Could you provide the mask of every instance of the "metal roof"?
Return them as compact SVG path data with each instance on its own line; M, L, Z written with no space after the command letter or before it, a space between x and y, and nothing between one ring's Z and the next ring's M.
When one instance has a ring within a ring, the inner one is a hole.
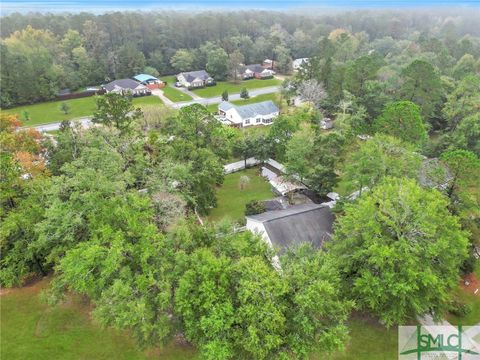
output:
M228 102L222 102L219 106L219 110L226 111L234 108L238 113L242 119L253 118L259 115L269 115L275 113L279 111L278 107L270 100L261 102L238 106L232 104Z
M333 223L335 218L330 208L327 206L319 204L303 204L293 206L284 210L271 211L256 215L247 216L247 219L262 222L273 246L281 253L287 248L291 246L303 243L309 243L316 248L320 248L324 242L330 238L333 231Z
M159 79L153 76L146 74L139 74L133 77L133 78L138 81L141 82L145 82L150 80L154 80L159 81Z

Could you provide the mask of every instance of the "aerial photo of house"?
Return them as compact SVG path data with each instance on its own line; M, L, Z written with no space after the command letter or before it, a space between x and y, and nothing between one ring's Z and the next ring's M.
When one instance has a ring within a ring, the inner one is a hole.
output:
M219 120L226 124L238 127L245 127L259 125L270 125L274 119L279 115L279 108L270 100L266 101L244 105L236 105L225 101L219 104L218 108Z
M177 75L177 79L180 84L185 87L189 89L194 88L199 88L207 86L215 85L214 79L204 70L197 71L183 72Z
M129 94L136 96L141 96L150 95L151 91L149 88L138 81L131 79L125 78L127 79L121 79L112 81L109 83L102 86L106 93L116 93L124 95Z

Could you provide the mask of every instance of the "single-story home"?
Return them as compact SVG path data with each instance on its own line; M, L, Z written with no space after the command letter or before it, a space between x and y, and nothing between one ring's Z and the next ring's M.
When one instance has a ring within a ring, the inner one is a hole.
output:
M292 61L292 65L293 71L299 71L304 65L308 63L309 59L310 58L299 58Z
M119 80L115 80L101 87L107 92L105 93L118 93L123 95L130 94L134 96L141 96L150 95L151 91L149 88L137 81L132 79L121 79Z
M260 234L265 242L271 246L276 251L281 255L288 247L299 245L303 243L309 243L315 248L320 248L324 243L330 239L333 232L333 225L335 218L329 206L314 203L310 204L295 205L281 210L268 211L260 214L246 216L246 228L254 233Z
M139 74L135 76L134 75L133 79L139 82L143 85L152 90L161 88L165 86L165 83L163 82L159 79L151 75L147 74Z
M219 104L218 108L219 120L227 124L239 127L244 127L258 125L270 125L275 117L279 116L279 108L270 100L262 102L238 106L226 101Z
M199 71L183 72L177 75L177 79L180 84L188 89L193 88L199 88L207 86L216 85L214 80L204 69Z
M249 65L245 65L240 68L240 75L243 80L255 78L258 79L265 79L273 77L273 75L276 73L272 70L267 68L262 67L260 64L253 64Z

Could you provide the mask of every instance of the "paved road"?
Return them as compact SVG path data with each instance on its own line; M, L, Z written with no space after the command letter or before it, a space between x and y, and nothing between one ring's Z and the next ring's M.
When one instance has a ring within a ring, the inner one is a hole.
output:
M216 104L222 102L221 95L216 97L208 98L204 98L188 101L175 103L171 106L176 109L196 103L204 105ZM249 90L250 97L254 97L254 96L266 94L275 93L280 91L280 86L272 86L270 87L261 88L257 89ZM241 99L239 94L229 94L229 100L236 100Z
M55 122L57 123L53 123L42 125L40 125L33 127L37 130L41 132L54 131L59 129L61 124L61 122ZM93 117L81 117L83 118L73 119L69 121L75 122L79 122L85 127L89 126L91 123L91 118Z
M153 94L158 96L164 101L165 105L169 106L175 109L179 109L179 108L197 103L201 104L206 106L212 104L217 104L223 101L222 100L221 96L214 97L210 98L200 98L196 100L174 103L164 97L163 92L158 91ZM266 94L275 93L280 91L280 86L272 86L270 87L261 88L257 89L249 90L250 97ZM42 132L58 130L60 128L61 122L47 124L35 126L34 128ZM81 117L83 118L74 119L70 120L76 122L80 122L84 126L90 126L92 117ZM241 99L239 94L229 94L229 100L236 100Z

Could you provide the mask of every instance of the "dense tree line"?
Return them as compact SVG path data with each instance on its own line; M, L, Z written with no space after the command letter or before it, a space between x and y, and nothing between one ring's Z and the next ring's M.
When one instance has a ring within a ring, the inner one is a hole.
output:
M424 115L435 118L439 97L439 77L430 79L431 83L422 85L418 88L406 80L416 78L418 71L435 71L422 62L403 70L413 57L428 61L440 75L447 75L457 79L479 68L480 42L474 14L466 13L460 18L451 18L449 13L438 11L436 16L425 17L422 12L393 12L385 14L381 12L354 12L337 15L310 16L258 11L254 12L189 14L184 12L146 13L116 12L99 15L86 13L57 15L47 14L13 14L2 18L1 56L2 60L1 81L2 93L0 106L5 107L53 99L59 89L68 88L74 90L86 86L96 85L116 78L131 77L136 73L145 71L157 75L172 74L187 70L206 69L219 80L236 77L235 71L239 63L255 63L267 58L275 59L279 72L290 73L292 58L320 56L322 66L318 78L337 102L343 95L342 89L363 99L364 95L378 101L368 111L373 115L383 100L376 96L384 90L392 94L402 82L409 100L428 101L429 106L423 108ZM435 86L428 98L423 100L425 86Z

